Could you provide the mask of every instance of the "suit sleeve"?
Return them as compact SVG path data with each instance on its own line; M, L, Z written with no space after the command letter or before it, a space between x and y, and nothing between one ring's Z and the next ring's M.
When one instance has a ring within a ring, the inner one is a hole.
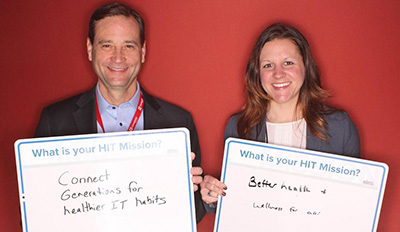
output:
M37 127L35 133L34 137L41 137L50 136L51 134L49 122L47 111L47 108L44 108L41 114L41 116Z
M201 166L201 153L200 148L197 131L193 120L191 116L190 116L188 120L187 126L190 132L191 148L192 152L194 152L196 156L192 163L192 167L197 167ZM194 194L195 201L196 215L196 220L198 224L201 221L204 216L206 212L203 202L201 198L200 189L200 185L199 188Z
M190 117L189 120L188 124L188 128L190 132L191 148L192 152L194 152L196 156L194 160L193 161L192 165L196 167L199 166L201 166L201 153L200 148L197 131L194 123L192 117Z

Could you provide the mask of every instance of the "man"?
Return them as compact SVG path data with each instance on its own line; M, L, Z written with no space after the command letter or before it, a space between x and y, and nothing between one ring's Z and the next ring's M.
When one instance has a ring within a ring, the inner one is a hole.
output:
M163 101L148 94L139 84L137 79L141 66L145 62L146 46L144 31L144 22L138 13L122 4L112 3L99 8L92 15L89 25L89 35L87 41L87 48L88 58L92 63L94 71L98 78L98 83L91 90L44 108L34 137L66 135L93 133L101 133L117 131L156 129L178 127L187 127L190 131L193 165L191 172L193 176L195 195L197 223L201 220L205 212L198 189L198 185L202 180L202 170L200 166L201 158L200 149L196 129L190 113L176 106Z

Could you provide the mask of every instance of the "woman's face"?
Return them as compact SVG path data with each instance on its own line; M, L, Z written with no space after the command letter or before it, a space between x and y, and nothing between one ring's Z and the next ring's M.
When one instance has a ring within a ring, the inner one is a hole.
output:
M302 57L298 48L292 40L288 39L276 39L265 43L260 55L260 75L263 88L272 98L271 104L277 104L296 105L299 96L300 90L304 82L305 74L305 69Z

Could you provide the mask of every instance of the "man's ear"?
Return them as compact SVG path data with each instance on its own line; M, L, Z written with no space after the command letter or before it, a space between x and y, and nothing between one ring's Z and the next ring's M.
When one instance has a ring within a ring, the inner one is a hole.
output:
M92 54L93 46L89 38L87 38L87 52L89 61L92 61Z
M144 41L142 48L142 49L141 63L144 63L145 62L146 50L146 41Z

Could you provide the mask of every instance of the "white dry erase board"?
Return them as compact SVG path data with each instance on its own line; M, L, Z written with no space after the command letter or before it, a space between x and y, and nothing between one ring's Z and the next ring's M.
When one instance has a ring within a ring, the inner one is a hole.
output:
M250 231L254 232L263 231L300 231L315 232L360 231L365 232L376 231L388 172L387 164L308 150L298 149L245 140L229 138L226 142L221 179L228 186L227 195L219 199L215 223L214 232Z
M194 198L190 172L191 164L191 155L189 131L183 128L114 133L67 136L17 140L15 146L23 232L29 232L80 231L84 232L93 231L99 232L120 231L170 231L195 232L196 228Z

